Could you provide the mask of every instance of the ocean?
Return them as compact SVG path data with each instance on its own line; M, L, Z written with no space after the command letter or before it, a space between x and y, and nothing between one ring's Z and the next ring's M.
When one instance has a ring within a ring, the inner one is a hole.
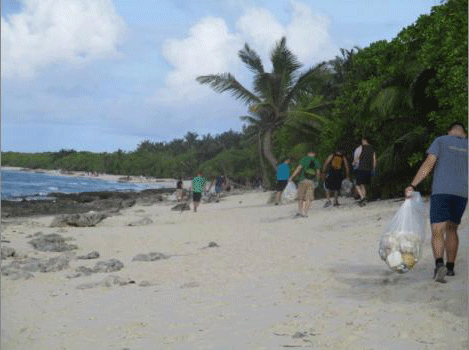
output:
M69 193L90 192L113 191L140 191L146 189L163 188L163 184L143 184L123 183L83 177L57 176L41 173L6 170L1 170L1 198L5 200L12 200L25 198L28 199L39 199L48 198L48 194L54 192Z

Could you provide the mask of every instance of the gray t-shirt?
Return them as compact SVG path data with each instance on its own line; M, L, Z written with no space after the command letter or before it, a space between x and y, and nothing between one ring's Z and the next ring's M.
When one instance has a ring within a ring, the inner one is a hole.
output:
M426 153L435 155L437 159L434 170L434 174L432 188L432 194L450 194L460 196L466 198L468 197L468 142L467 138L462 138L454 136L447 135L436 138Z

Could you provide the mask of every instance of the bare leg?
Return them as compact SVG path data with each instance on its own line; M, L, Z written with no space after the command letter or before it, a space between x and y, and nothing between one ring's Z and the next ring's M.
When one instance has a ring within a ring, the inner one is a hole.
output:
M276 204L279 204L280 203L281 193L282 192L277 192L276 200Z
M445 243L447 262L454 263L456 258L458 249L459 241L458 235L457 233L458 225L450 221L449 221L447 222L446 223L446 236Z
M356 185L356 190L360 197L360 199L363 199L364 197L364 195L361 188L362 185Z
M366 186L364 185L359 186L361 187L362 197L362 199L365 199L366 197Z
M338 204L339 204L338 201L338 191L335 191L334 195L335 199L335 203Z
M302 200L299 200L298 203L298 213L300 213L301 214L303 209L304 203L306 201Z
M432 235L432 242L433 254L435 259L442 258L444 257L445 245L445 236L446 222L441 222L443 223L435 223L431 225Z
M312 203L313 202L308 200L304 202L304 206L303 213L304 216L308 216L307 215Z

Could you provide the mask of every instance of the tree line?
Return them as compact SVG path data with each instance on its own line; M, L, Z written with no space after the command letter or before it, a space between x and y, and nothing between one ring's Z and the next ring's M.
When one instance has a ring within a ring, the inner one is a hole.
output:
M424 158L426 149L435 137L445 133L448 125L457 120L467 125L468 110L467 79L467 0L449 0L432 8L430 14L420 16L415 23L405 28L391 41L377 41L364 48L341 49L339 54L333 59L305 69L292 51L288 49L286 38L281 38L269 54L273 69L268 72L256 51L247 44L237 54L253 75L252 89L242 86L231 73L220 72L198 77L197 82L211 86L218 93L228 93L246 105L246 115L240 116L246 124L240 132L230 131L217 135L199 135L190 131L182 138L167 143L144 141L133 152L95 153L69 150L33 154L6 152L2 154L2 164L34 168L94 171L115 174L166 177L192 176L198 168L207 176L222 174L238 182L251 182L261 177L265 186L269 187L275 179L275 169L281 158L288 156L297 161L313 146L323 160L335 149L341 148L349 158L363 135L369 136L378 155L378 171L373 180L373 196L384 198L402 194L402 183L408 183ZM423 191L429 191L430 178L422 186Z

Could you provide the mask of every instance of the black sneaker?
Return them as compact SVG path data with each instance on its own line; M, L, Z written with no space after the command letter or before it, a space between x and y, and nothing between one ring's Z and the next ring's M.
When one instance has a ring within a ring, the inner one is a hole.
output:
M434 277L433 277L436 282L442 283L446 283L445 277L446 277L448 271L446 267L443 263L438 263L434 271Z
M447 271L446 275L449 276L455 276L454 270L447 270Z
M334 202L333 206L338 207L336 206L340 206L339 202Z
M324 204L324 208L330 207L332 205L331 201L326 201L325 206Z
M362 199L358 201L358 205L361 207L365 206L366 204L366 199Z

